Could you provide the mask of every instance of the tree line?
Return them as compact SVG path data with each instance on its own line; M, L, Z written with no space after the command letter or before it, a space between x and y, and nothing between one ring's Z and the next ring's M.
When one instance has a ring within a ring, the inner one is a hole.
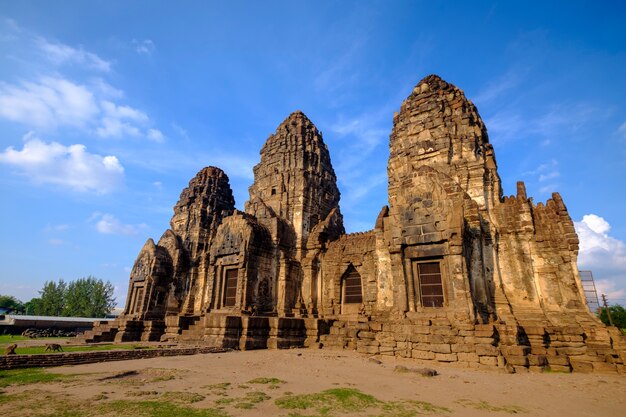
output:
M112 311L117 303L113 295L114 287L109 281L104 281L93 276L89 276L65 283L63 279L56 281L46 281L43 287L39 292L40 296L24 303L12 296L0 295L0 308L11 310L13 314L21 314L51 316L80 317L90 317L97 318L104 317Z

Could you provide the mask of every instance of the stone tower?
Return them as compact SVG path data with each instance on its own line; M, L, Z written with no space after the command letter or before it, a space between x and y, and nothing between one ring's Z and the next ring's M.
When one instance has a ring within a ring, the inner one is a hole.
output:
M393 130L390 137L390 156L388 164L389 184L389 199L391 210L404 203L402 188L410 187L414 172L417 167L429 166L452 178L478 204L481 209L493 207L495 201L499 200L502 192L492 147L489 141L486 128L475 107L456 86L448 83L436 75L429 75L420 81L409 96L402 104L399 113L394 116Z
M296 111L281 123L274 134L270 135L261 150L261 162L254 167L254 182L249 189L250 200L246 205L246 212L255 216L261 222L272 217L278 217L286 221L293 230L294 236L294 258L301 259L310 232L319 222L325 220L332 209L338 209L340 196L328 149L315 125L300 111Z

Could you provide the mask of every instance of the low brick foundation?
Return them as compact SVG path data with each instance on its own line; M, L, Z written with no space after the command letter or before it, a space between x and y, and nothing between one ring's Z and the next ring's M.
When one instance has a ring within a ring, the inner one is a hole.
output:
M332 324L329 334L321 335L319 340L325 348L352 349L364 354L394 356L439 362L454 362L472 368L502 368L510 372L542 371L546 369L563 372L579 372L626 373L626 339L617 329L604 327L562 326L511 326L499 324L452 324L444 318L434 319L409 319L393 322L380 322L336 321Z
M151 349L129 350L122 350L79 352L73 352L49 354L29 355L16 355L0 356L0 370L31 367L46 367L70 365L77 365L102 362L141 359L169 356L191 355L213 353L225 352L225 349L212 347L189 347L187 348Z

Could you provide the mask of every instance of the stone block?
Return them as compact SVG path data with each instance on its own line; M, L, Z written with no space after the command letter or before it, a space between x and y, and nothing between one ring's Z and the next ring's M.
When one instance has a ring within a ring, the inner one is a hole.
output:
M467 353L468 352L475 352L476 348L475 349L475 345L463 343L453 343L455 344L451 344L451 348L452 352L456 353L463 352Z
M376 334L372 332L362 330L357 333L357 337L360 339L372 340L375 339L376 335Z
M411 356L413 359L430 360L434 360L435 358L435 353L431 351L415 350L415 349L411 351Z
M543 367L548 365L548 360L545 355L532 355L532 354L527 356L529 365L534 366Z
M526 346L501 346L500 349L504 355L526 356L529 352L530 353L531 348Z
M479 363L483 365L493 366L497 366L497 358L494 356L480 356L479 359Z
M591 373L593 370L593 366L592 362L578 360L575 358L570 358L570 364L574 372L587 373Z
M459 361L470 362L479 362L479 356L475 353L458 352L457 355Z
M521 356L507 355L506 357L505 355L506 363L516 366L528 366L529 364L529 359L525 356Z
M491 345L484 345L480 344L482 345L476 345L476 353L480 356L495 356L499 355L499 350L498 348Z
M569 359L567 356L555 355L546 355L546 358L550 366L556 365L565 366L569 366L570 364Z
M458 331L448 326L432 326L430 327L431 331L430 330L431 334L438 335L447 335L451 336L459 334L458 333Z
M570 373L572 370L570 366L555 365L551 364L550 364L548 368L551 371L555 372L559 372Z
M458 358L456 353L451 353L447 354L443 353L436 353L434 358L438 361L443 362L455 362L459 359Z
M603 362L593 362L592 364L594 373L595 372L608 373L617 373L617 367L615 364Z

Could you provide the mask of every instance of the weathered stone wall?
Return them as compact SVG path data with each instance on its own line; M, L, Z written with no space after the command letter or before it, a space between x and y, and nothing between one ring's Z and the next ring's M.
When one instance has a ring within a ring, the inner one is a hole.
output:
M452 362L472 368L500 368L510 372L540 372L547 369L564 372L591 372L626 373L626 344L618 329L594 328L585 330L579 327L529 327L524 328L502 324L454 324L448 320L444 311L433 310L428 319L414 313L402 320L368 321L335 321L331 327L328 335L322 335L320 339L325 348L352 349L364 354L394 356L437 362Z
M377 260L375 235L373 231L343 235L337 240L330 242L321 260L323 267L321 286L322 300L322 312L324 317L344 317L348 320L351 316L355 318L359 315L366 316L371 316L377 305ZM349 305L344 302L342 293L346 272L353 267L361 277L362 304Z
M174 356L204 354L225 351L211 347L189 347L187 348L147 349L135 350L119 350L84 352L73 352L49 354L31 355L18 355L0 356L0 370L34 367L48 367L74 365L114 361L140 359L169 356Z

